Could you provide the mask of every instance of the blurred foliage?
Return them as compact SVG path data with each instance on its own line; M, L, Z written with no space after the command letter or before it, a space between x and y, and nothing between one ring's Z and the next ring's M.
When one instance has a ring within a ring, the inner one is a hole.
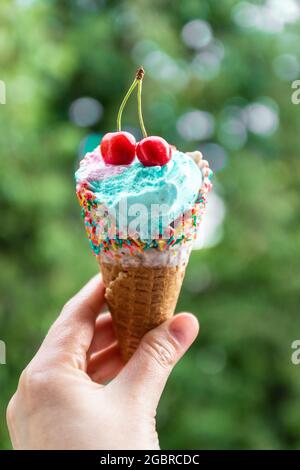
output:
M0 448L10 448L5 421L5 407L17 384L19 374L32 357L64 302L98 270L86 240L74 191L73 173L77 165L76 154L82 140L90 133L102 133L114 128L117 108L138 64L142 61L147 71L144 89L144 113L149 132L162 135L182 149L202 148L199 140L186 142L176 129L179 116L194 108L213 114L216 125L213 134L203 141L218 143L229 158L215 177L215 188L227 207L221 241L214 247L194 252L189 265L178 308L195 312L201 321L202 334L170 378L158 414L158 423L162 448L248 448L300 448L300 369L290 363L291 343L300 336L299 297L300 260L299 183L300 178L299 145L300 107L291 104L291 84L274 73L273 61L279 54L293 54L300 60L299 22L286 25L281 32L264 32L241 26L233 19L238 0L132 1L72 0L1 0L0 77L7 85L7 104L0 106L1 242L0 275L1 292L0 337L7 345L7 365L0 366ZM235 137L222 139L219 132L225 105L238 103L251 104L264 96L270 97L280 120L279 128L269 136L247 131L247 140L234 151ZM213 77L203 78L192 67L195 51L183 43L181 31L185 24L199 18L211 26L214 36L224 48L224 56ZM83 96L93 97L103 105L103 119L88 128L77 127L69 118L69 107L74 100ZM136 105L133 99L123 117L129 128L137 127Z

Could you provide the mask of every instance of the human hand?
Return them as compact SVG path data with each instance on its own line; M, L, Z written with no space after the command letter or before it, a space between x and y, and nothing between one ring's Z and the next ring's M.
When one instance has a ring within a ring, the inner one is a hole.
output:
M156 408L169 375L174 366L195 339L198 332L198 323L195 317L190 314L180 314L146 334L131 360L123 367L120 355L113 331L110 314L99 313L104 304L104 287L99 275L94 278L66 304L57 320L52 326L36 355L21 375L17 391L10 401L7 411L7 421L12 442L14 449L158 449L159 445L155 422Z

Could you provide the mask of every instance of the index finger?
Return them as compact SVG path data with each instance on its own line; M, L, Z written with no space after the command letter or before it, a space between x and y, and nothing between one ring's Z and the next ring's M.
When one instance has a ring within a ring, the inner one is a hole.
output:
M86 353L92 341L94 333L96 319L105 302L104 297L105 290L101 275L99 274L94 277L74 296L66 303L60 315L51 327L41 347L40 352L46 350L55 356L63 352L61 359L65 358L73 363L79 362L79 367L82 368L86 358Z

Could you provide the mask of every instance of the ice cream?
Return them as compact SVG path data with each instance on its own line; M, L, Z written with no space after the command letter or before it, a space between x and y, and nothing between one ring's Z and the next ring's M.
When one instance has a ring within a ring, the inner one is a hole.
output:
M193 208L198 196L204 178L200 169L191 157L181 152L175 151L171 160L164 166L145 167L136 158L132 164L124 166L106 165L102 158L98 147L91 153L87 154L76 173L76 179L79 190L81 186L91 191L94 200L109 210L114 210L116 217L116 225L120 226L120 209L126 205L129 213L128 217L133 218L135 214L133 209L135 204L142 204L146 209L140 218L150 216L152 207L156 204L163 208L164 223L168 224ZM141 239L149 240L149 234L139 233ZM97 253L99 245L94 242L94 248ZM147 228L150 220L142 220L143 227L148 221ZM88 226L89 219L86 220Z

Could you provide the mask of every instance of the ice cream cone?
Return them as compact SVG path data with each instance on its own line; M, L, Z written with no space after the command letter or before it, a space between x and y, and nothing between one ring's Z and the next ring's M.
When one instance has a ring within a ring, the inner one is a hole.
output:
M171 256L167 256L163 253L156 253L154 264L150 256L139 257L134 263L132 259L124 258L117 262L112 261L99 256L99 262L106 290L106 300L113 319L114 328L124 362L128 361L138 346L143 336L150 330L173 316L181 288L190 251L190 246L174 250Z
M96 149L93 153L86 155L76 175L78 196L89 240L100 267L106 289L106 300L112 315L115 332L124 361L128 361L145 333L171 317L174 312L181 288L193 241L196 236L205 210L207 193L211 188L211 179L212 173L199 151L190 154L174 151L172 161L163 167L145 167L136 161L127 166L104 164L100 151ZM120 229L121 214L115 211L111 218L110 209L116 209L126 199L130 208L138 201L146 210L146 215L151 214L152 204L163 203L167 206L166 219L160 228L159 236L144 236L141 229L133 233L129 232L130 224L127 220L125 237Z
M103 263L101 269L106 287L106 297L107 303L112 315L115 332L123 359L127 362L136 349L142 337L150 330L168 319L173 315L183 280L185 269L180 270L172 267L152 268L143 267L137 268L133 267L125 269L120 266Z

